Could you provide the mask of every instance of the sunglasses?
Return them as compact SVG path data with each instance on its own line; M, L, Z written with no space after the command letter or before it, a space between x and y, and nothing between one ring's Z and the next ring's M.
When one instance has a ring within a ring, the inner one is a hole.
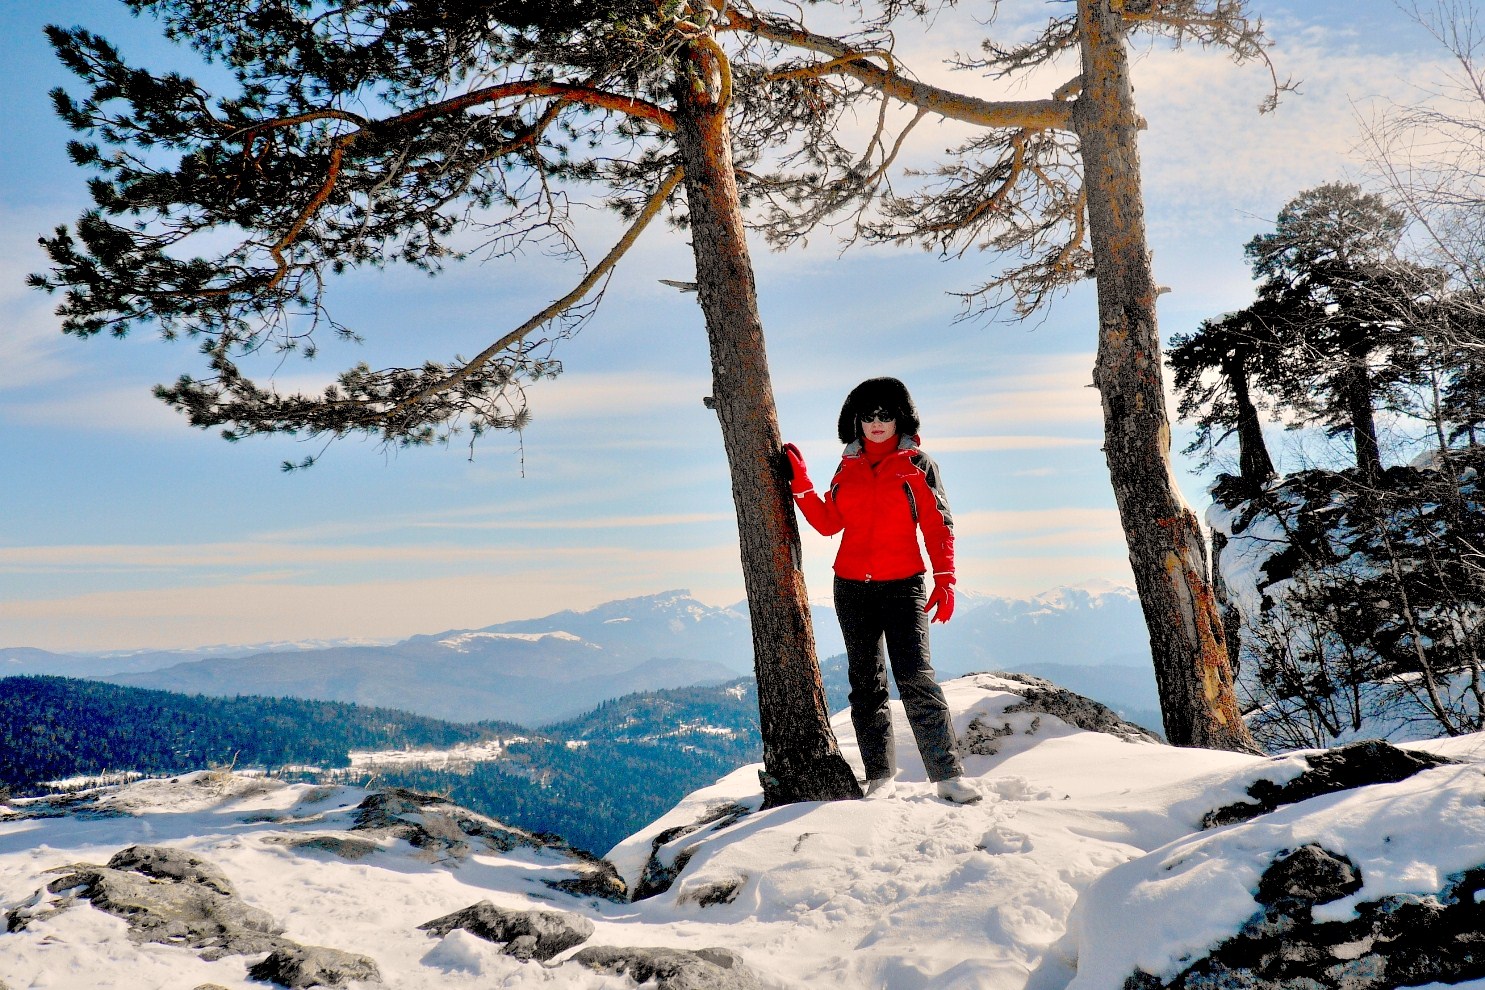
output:
M871 413L863 414L860 418L861 423L869 423L873 422L890 423L895 422L896 416L884 410L878 410Z

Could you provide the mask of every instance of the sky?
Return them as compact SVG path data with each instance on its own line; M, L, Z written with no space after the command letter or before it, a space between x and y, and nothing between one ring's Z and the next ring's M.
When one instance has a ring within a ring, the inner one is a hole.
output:
M543 884L576 873L573 862L554 850L497 852L471 836L461 856L449 839L465 840L438 808L401 816L402 837L416 827L437 834L420 847L358 825L363 790L212 771L89 791L58 812L0 822L0 885L25 927L5 936L0 979L15 987L90 987L129 990L208 984L234 990L261 988L246 972L264 953L201 960L193 948L131 940L126 921L46 885L137 843L176 849L227 881L243 904L268 913L287 939L373 959L385 986L408 990L459 990L493 986L602 990L630 984L571 962L576 946L543 964L518 962L498 945L457 928L438 938L418 927L483 901L507 911L560 911L591 923L584 945L729 950L770 990L1104 990L1122 986L1137 968L1169 980L1239 934L1277 939L1255 895L1272 864L1311 843L1348 862L1360 888L1344 894L1337 879L1310 878L1320 903L1274 907L1295 920L1287 941L1333 950L1334 965L1410 961L1408 985L1439 990L1437 965L1467 965L1468 952L1448 940L1468 925L1470 871L1485 861L1481 734L1431 740L1408 748L1457 760L1398 780L1297 801L1223 827L1202 828L1206 813L1243 803L1260 781L1274 792L1314 769L1302 752L1275 758L1171 746L1078 729L1022 700L1023 685L989 675L970 675L944 684L958 736L976 741L965 759L965 780L985 796L977 805L951 806L933 795L900 705L893 702L900 770L892 793L863 801L797 803L760 811L759 764L739 768L605 853L633 890L651 856L677 873L670 889L631 904L558 894ZM1359 917L1384 926L1403 911L1410 938L1371 938L1345 924ZM847 712L833 720L845 759L861 766ZM1271 942L1223 957L1229 965L1257 958L1277 967ZM374 852L352 860L327 850L337 841L374 843ZM1449 984L1459 990L1485 990L1485 978Z
M709 361L699 308L659 279L691 280L693 268L683 237L656 224L619 266L596 317L558 352L565 373L528 391L534 418L523 434L487 436L478 445L391 452L372 442L261 438L230 445L153 400L150 387L199 368L193 347L139 332L126 339L77 340L59 334L54 300L25 286L25 275L46 268L35 239L86 207L86 176L64 157L70 133L51 114L47 91L74 82L50 54L43 24L86 25L148 66L194 69L195 60L112 0L0 0L0 464L0 645L74 651L357 638L384 639L495 623L683 587L713 606L743 599L732 499L715 416L700 401L711 391ZM1022 324L965 319L955 294L982 281L989 259L975 252L947 261L913 248L841 248L822 235L805 249L775 254L755 240L753 252L782 433L801 447L817 480L828 477L840 452L833 425L844 394L864 378L891 374L909 385L923 418L922 444L939 462L956 519L960 588L1022 598L1059 585L1132 580L1100 445L1101 413L1090 381L1097 325L1091 285L1077 288ZM1277 71L1300 82L1275 113L1259 115L1269 73L1196 48L1141 45L1134 60L1148 224L1165 338L1252 299L1241 249L1296 193L1329 180L1366 181L1360 122L1387 100L1413 102L1447 70L1444 51L1387 0L1254 0L1273 38ZM334 287L330 308L365 339L359 347L325 341L314 365L285 364L280 382L319 381L362 359L376 367L474 353L569 289L580 275L542 256L459 264L433 279L404 268L353 275ZM1009 99L1042 95L934 67L975 29L968 8L901 44L924 78ZM827 600L834 543L805 532L805 572L812 599ZM923 126L903 161L925 164L959 132ZM1203 511L1205 481L1177 451L1176 472L1190 504ZM1000 26L1046 16L1044 5L1006 0ZM602 255L618 228L595 213L587 252ZM283 474L280 463L323 454L312 470Z

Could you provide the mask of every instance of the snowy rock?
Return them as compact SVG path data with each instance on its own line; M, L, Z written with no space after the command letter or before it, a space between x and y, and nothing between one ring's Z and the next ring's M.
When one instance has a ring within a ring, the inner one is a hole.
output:
M351 837L328 835L311 835L306 836L276 837L267 841L272 844L285 846L294 849L305 849L323 851L348 860L360 860L375 853L381 846L372 841Z
M570 867L578 876L545 881L549 887L571 894L614 900L625 899L626 886L609 863L573 848L557 836L529 832L462 808L443 798L397 787L370 794L357 809L353 830L403 839L433 861L459 863L482 851L510 852L519 849L551 852L570 861Z
M178 849L155 846L136 845L122 850L111 858L107 865L109 869L133 871L152 878L202 886L228 897L235 897L237 892L229 880L217 867L198 857Z
M1130 741L1162 743L1160 737L1142 727L1126 721L1106 706L1041 678L1019 673L1002 673L994 675L1010 683L1006 687L1022 697L1023 701L1007 706L1005 710L1008 714L1023 712L1049 714L1076 728L1109 734Z
M269 914L240 900L219 870L186 853L168 848L135 846L121 851L104 867L81 864L48 885L50 893L89 900L97 909L127 920L133 940L197 948L205 959L266 951L279 947L281 930Z
M1403 750L1381 740L1363 740L1331 750L1324 750L1301 755L1308 768L1295 777L1280 784L1263 777L1249 786L1247 794L1255 800L1225 806L1209 813L1203 823L1203 827L1216 827L1248 820L1281 807L1324 795L1361 787L1405 780L1421 771L1454 763L1452 759L1428 753ZM1288 762L1286 758L1273 761L1277 766Z
M340 987L351 981L381 982L381 977L375 962L368 957L331 948L330 947L291 945L274 950L266 959L250 968L248 974L252 979L269 981L294 990L316 986Z
M604 974L626 975L639 984L655 983L659 990L758 990L758 980L736 953L723 949L682 950L663 948L622 948L595 946L579 951L569 960Z
M751 813L751 809L741 804L727 803L709 809L698 821L661 830L652 840L650 855L632 895L634 901L644 900L668 891L685 868L694 852L695 847L690 845L668 849L680 840L704 830L714 832L725 829ZM730 899L724 896L708 903L716 903Z
M1316 921L1313 908L1361 889L1363 880L1350 860L1312 845L1278 857L1264 873L1257 899L1266 906L1235 935L1168 981L1137 970L1124 984L1125 990L1194 990L1278 987L1311 990L1378 990L1427 984L1453 984L1485 978L1485 909L1475 899L1485 885L1485 869L1471 870L1434 896L1396 895L1358 904L1354 921Z
M1354 863L1343 854L1332 852L1315 843L1309 843L1276 858L1261 878L1255 898L1259 904L1272 907L1291 902L1310 905L1328 903L1355 892L1362 887L1362 881Z
M486 900L417 926L438 937L460 929L493 943L506 944L505 953L525 961L535 959L543 962L588 940L596 930L589 919L568 912L546 911L515 911L500 908Z
M1041 716L1050 715L1072 728L1111 735L1127 742L1164 744L1160 737L1142 727L1126 721L1106 706L1038 677L1020 673L996 672L971 676L974 682L981 687L1003 691L1019 696L1019 700L1009 699L995 714L981 713L971 719L960 735L961 750L966 754L985 756L1000 755L1007 739L1018 734L1035 736L1041 728Z

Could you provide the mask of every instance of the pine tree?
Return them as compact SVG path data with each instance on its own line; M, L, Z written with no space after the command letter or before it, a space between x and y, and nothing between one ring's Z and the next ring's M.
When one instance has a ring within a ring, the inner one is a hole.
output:
M1175 389L1179 397L1178 417L1194 422L1198 432L1184 453L1205 452L1198 469L1209 467L1216 449L1231 435L1236 435L1239 452L1239 483L1245 492L1255 493L1277 474L1262 431L1258 385L1281 354L1271 321L1260 307L1251 307L1213 320L1203 321L1194 333L1173 335L1166 357L1173 373Z
M777 462L780 441L730 153L731 65L713 37L718 8L700 0L469 4L452 0L254 0L128 0L135 9L157 14L169 34L231 70L240 91L218 99L190 78L133 68L104 40L81 29L49 29L60 58L91 87L85 100L54 93L58 113L96 143L73 142L73 160L99 173L91 186L96 207L43 241L54 267L32 284L65 294L59 313L68 334L124 336L139 324L198 339L209 371L156 391L200 427L224 427L229 440L259 433L368 434L400 446L432 443L456 430L517 429L526 422L525 386L560 370L550 349L592 309L583 305L683 183L703 312L714 359L714 394L733 480L765 730L766 798L772 803L860 794L828 724L797 551L798 529ZM432 272L469 254L459 237L475 231L487 253L501 255L538 246L577 255L578 236L568 201L586 192L629 218L629 230L571 292L468 359L431 360L416 368L350 368L320 395L282 395L249 370L263 352L314 352L316 334L355 335L331 317L326 292L338 273L398 260ZM225 237L227 249L195 256Z
M1397 251L1406 226L1406 216L1376 194L1369 194L1352 184L1330 183L1302 193L1280 210L1273 232L1254 237L1245 248L1259 285L1258 291L1291 359L1286 364L1292 373L1276 380L1286 406L1301 422L1322 423L1334 434L1351 435L1357 468L1364 478L1375 481L1384 470L1375 417L1380 408L1404 410L1409 400L1407 386L1421 384L1422 352L1409 313L1423 283L1417 268L1400 260Z

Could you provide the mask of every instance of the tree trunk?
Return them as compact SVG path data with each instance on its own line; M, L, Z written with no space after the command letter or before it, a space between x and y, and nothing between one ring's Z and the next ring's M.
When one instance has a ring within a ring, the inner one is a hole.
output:
M831 800L861 796L854 773L840 753L832 730L816 657L795 512L781 468L781 440L731 154L731 136L726 114L726 58L714 43L702 39L682 53L675 91L678 146L682 155L700 305L704 315L713 366L713 394L730 471L739 530L742 567L750 614L764 756L763 784L766 807L801 801Z
M1276 472L1263 436L1261 419L1251 397L1246 370L1241 356L1235 356L1228 361L1224 361L1223 373L1227 379L1236 409L1240 475L1248 491L1254 493L1275 476Z
M1373 484L1381 477L1383 470L1375 422L1373 389L1367 363L1369 351L1362 350L1347 355L1348 365L1346 372L1345 395L1350 421L1357 466L1364 481Z
M1080 143L1099 306L1099 345L1094 377L1101 396L1105 420L1105 453L1150 637L1166 735L1171 744L1243 751L1259 751L1239 714L1219 616L1211 585L1202 529L1175 484L1170 459L1170 429L1162 382L1162 353L1156 319L1156 293L1146 242L1134 106L1120 14L1110 9L1111 0L1078 0L1083 77L1073 116Z

